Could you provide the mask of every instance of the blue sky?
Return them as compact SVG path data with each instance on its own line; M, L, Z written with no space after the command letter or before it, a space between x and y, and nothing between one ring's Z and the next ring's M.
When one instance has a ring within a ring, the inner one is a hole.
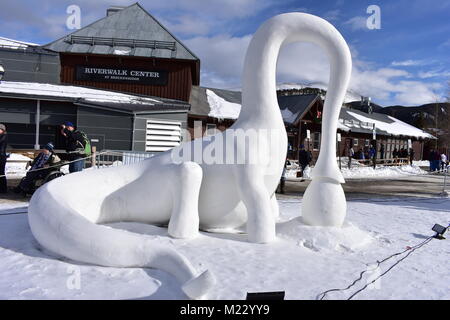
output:
M294 11L306 12L320 16L331 22L341 32L351 48L354 65L350 89L360 94L371 96L374 102L384 105L402 104L414 105L441 100L448 96L450 75L450 1L402 0L379 1L349 0L319 1L307 0L140 0L140 4L164 24L194 52L202 59L201 85L224 88L239 88L244 55L251 36L262 22L276 14ZM84 26L104 16L107 7L111 5L130 5L136 1L116 0L17 0L0 0L0 36L42 44L69 33L65 23L67 18L66 8L73 3L81 7L81 25ZM329 71L328 61L321 50L309 44L295 44L282 49L278 65L277 78L278 83L306 83L326 85ZM381 30L369 30L365 23L370 14L366 12L369 5L378 5L381 10Z

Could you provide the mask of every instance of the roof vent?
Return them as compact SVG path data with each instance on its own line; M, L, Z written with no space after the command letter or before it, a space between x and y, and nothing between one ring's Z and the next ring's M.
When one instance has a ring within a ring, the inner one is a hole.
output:
M118 12L125 8L124 6L112 6L108 8L106 12L107 14L107 16L109 16Z

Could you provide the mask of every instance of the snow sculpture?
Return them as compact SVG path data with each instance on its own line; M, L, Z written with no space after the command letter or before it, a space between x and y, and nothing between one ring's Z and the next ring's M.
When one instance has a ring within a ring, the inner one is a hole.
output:
M134 221L168 226L168 234L175 238L191 238L197 235L199 229L233 228L246 224L249 242L265 243L275 239L275 223L278 212L278 205L274 193L282 173L287 147L287 136L277 101L275 82L276 63L279 50L284 43L296 41L310 41L323 46L332 58L332 76L324 114L324 125L329 127L322 140L329 150L325 148L313 182L333 186L344 180L332 165L335 161L331 158L335 136L338 111L330 109L341 104L347 82L350 63L348 49L339 33L327 22L317 17L301 13L291 13L277 16L264 23L255 34L248 48L243 74L242 110L238 119L230 129L214 136L185 143L171 151L163 153L137 164L76 173L54 180L40 188L31 199L29 209L29 222L33 235L41 245L50 251L77 261L107 266L126 267L148 267L162 269L172 274L183 284L182 289L190 298L201 298L216 282L208 270L199 275L187 259L168 245L149 237L111 228L102 224L121 221ZM221 155L213 163L197 157L196 148ZM240 139L243 132L250 135L256 132L257 143L247 143L246 139ZM250 155L241 162L236 161L235 154ZM259 160L255 163L249 160L251 156ZM264 136L263 131L272 133Z

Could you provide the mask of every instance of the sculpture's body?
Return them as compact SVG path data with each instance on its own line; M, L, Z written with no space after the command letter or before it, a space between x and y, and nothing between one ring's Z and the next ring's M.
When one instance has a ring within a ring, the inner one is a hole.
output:
M197 298L203 295L214 283L212 276L206 271L196 279L196 273L187 260L169 247L155 244L151 239L98 224L119 221L134 221L163 225L168 224L168 233L175 238L189 238L195 236L199 228L231 228L246 224L249 240L260 243L269 242L275 238L275 224L278 208L274 193L283 169L287 147L287 137L277 102L275 83L275 73L277 56L282 43L297 41L309 41L322 45L332 57L332 79L335 83L329 90L328 97L334 92L345 90L348 78L334 75L349 69L348 50L342 37L330 24L319 18L307 14L293 13L274 17L259 28L248 48L243 76L243 97L241 114L231 130L241 129L266 130L276 132L275 139L261 139L258 144L246 144L236 138L235 132L219 133L215 139L199 141L204 148L221 147L216 141L227 136L235 153L257 154L266 163L222 164L207 164L190 161L174 162L174 154L186 154L195 142L188 142L171 152L164 153L134 165L71 174L46 184L35 193L29 205L29 220L32 231L39 243L49 250L77 261L110 266L130 266L159 268L171 273L184 283L183 289L190 297ZM339 171L319 160L315 179L329 179L333 184L342 181ZM322 140L324 146L330 138L334 144L337 115L329 116L331 105L326 103L323 122L329 124L329 134L324 134ZM333 103L342 104L343 93L334 98ZM332 147L329 152L321 158L329 158L334 155ZM343 69L335 65L345 61Z

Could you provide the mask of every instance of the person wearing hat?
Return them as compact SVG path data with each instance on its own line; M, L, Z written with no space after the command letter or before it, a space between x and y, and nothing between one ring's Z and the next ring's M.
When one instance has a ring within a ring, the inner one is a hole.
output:
M0 193L7 193L7 182L5 170L7 159L6 148L7 150L7 136L6 127L4 124L0 124Z
M69 161L71 161L69 165L69 172L71 173L75 172L82 171L84 166L84 159L85 155L84 151L85 145L85 140L82 133L74 128L74 124L68 121L61 125L61 134L66 137L66 151L69 155Z
M36 179L43 178L48 174L48 169L44 169L44 168L52 166L61 161L59 157L54 154L54 145L49 141L44 147L39 154L33 161L30 169L27 173L25 178L20 182L19 186L14 189L15 193L25 192L29 192L33 183Z

